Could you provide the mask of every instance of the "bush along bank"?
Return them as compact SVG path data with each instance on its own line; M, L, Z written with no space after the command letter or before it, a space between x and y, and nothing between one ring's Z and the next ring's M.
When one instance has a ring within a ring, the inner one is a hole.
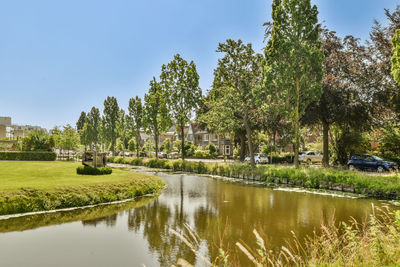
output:
M112 173L112 168L110 167L100 167L96 168L88 166L80 166L78 167L77 168L77 174L86 175L107 175Z
M130 181L117 183L109 182L77 186L66 186L48 190L25 188L19 190L0 192L0 215L4 215L31 212L42 211L85 206L124 200L150 194L158 194L164 187L166 183L158 177L135 173L127 171L128 175L134 175Z
M385 176L369 175L353 171L344 170L308 168L304 167L298 169L286 166L260 165L253 169L249 164L230 163L210 163L175 160L146 159L138 158L109 157L107 161L115 163L128 164L136 166L145 166L151 168L155 168L170 169L174 171L178 171L191 172L201 174L217 175L226 177L260 181L272 185L283 185L313 189L318 189L339 191L360 194L373 198L393 200L400 200L400 179L399 175Z

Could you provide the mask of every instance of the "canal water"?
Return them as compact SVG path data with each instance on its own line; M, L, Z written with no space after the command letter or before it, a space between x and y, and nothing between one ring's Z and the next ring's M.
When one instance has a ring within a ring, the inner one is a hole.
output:
M334 216L336 222L348 221L353 217L358 220L364 220L372 210L372 202L376 206L382 206L383 202L298 192L282 191L234 183L211 178L182 174L155 173L167 182L168 186L159 197L144 197L137 201L111 205L105 205L85 209L32 215L4 220L0 220L0 266L20 267L69 266L169 266L177 262L178 257L198 266L203 266L203 262L191 252L183 242L170 232L171 229L184 233L184 224L188 224L198 235L201 240L197 247L205 257L215 258L221 245L231 251L235 251L235 242L240 240L251 246L255 246L255 239L252 232L255 228L265 239L268 247L275 250L283 245L292 237L291 230L302 240L318 229L322 222L330 222ZM250 262L237 250L242 266L247 266Z

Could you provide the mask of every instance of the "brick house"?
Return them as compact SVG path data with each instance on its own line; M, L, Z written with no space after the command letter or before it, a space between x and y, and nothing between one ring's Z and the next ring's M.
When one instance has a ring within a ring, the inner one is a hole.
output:
M233 155L233 146L229 136L221 134L210 133L205 129L201 129L196 123L192 123L184 127L185 141L191 142L197 146L201 146L204 150L211 142L216 146L218 151L218 155L222 155L231 156ZM159 140L160 145L164 143L165 139L169 138L173 142L180 139L179 135L176 130L175 125L169 129L169 131L165 133L160 135Z

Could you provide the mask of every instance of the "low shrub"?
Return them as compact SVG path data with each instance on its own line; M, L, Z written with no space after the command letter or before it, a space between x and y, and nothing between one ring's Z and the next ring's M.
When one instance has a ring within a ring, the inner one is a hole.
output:
M146 166L150 168L163 168L168 169L170 168L169 164L167 160L163 160L155 158L150 160L146 163Z
M124 164L124 159L126 158L119 156L118 156L114 158L113 162L116 163L120 164Z
M88 166L79 166L77 169L77 174L86 175L107 175L112 173L112 168L110 167L100 167L96 168Z
M135 166L139 166L143 165L143 159L141 158L134 158L132 159L130 164Z
M37 151L24 151L20 152L0 152L0 160L15 160L34 161L55 161L57 157L57 154L53 152Z

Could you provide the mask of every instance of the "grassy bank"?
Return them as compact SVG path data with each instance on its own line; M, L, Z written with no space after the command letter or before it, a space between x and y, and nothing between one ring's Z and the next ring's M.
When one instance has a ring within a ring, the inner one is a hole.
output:
M183 162L180 160L167 160L151 159L111 157L108 160L115 163L122 163L139 166L146 166L152 168L158 168L171 169L175 171L179 171L192 172L200 174L209 174L242 179L258 180L270 184L294 186L316 189L321 189L341 191L360 194L379 199L391 199L400 200L400 176L395 174L387 176L377 175L371 175L355 171L303 167L298 169L288 166L266 165L260 165L253 169L249 164L226 163Z
M0 162L0 215L67 208L90 205L128 199L147 194L160 192L165 184L160 178L156 177L117 169L110 175L97 176L87 175L77 175L76 168L81 165L77 163L53 162Z

